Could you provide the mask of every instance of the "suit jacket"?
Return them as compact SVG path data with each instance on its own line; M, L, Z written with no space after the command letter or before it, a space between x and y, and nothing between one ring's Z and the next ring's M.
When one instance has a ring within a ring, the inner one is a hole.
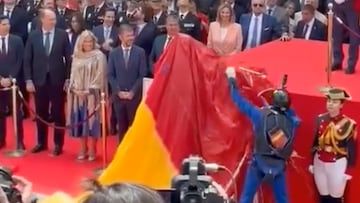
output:
M40 0L38 4L37 3L36 5L34 0L20 0L18 3L18 5L24 9L27 13L28 17L31 22L32 18L36 17L40 8L41 8L41 5Z
M219 23L215 21L215 22L210 23L210 27L209 30L207 43L208 47L212 49L217 53L223 53L224 55L228 55L236 52L241 51L243 38L242 40L242 37L241 27L238 23L234 23L227 28L226 36L225 36L224 40L221 40L220 31L221 28Z
M286 10L284 8L277 6L276 6L272 12L272 15L277 21L280 25L282 30L282 32L289 32L289 18L286 13Z
M60 14L58 9L55 10L55 12L58 17L63 19L64 20L67 27L68 28L72 27L71 26L71 20L72 16L75 11L68 8L65 8L65 12L63 16Z
M201 25L200 21L197 16L196 16L190 12L183 18L185 19L181 20L180 21L180 26L181 32L189 35L195 39L196 39L199 41L201 41Z
M113 96L117 96L117 93L121 91L131 91L134 93L134 97L141 97L142 93L142 83L143 79L146 75L146 60L145 51L141 48L135 45L131 46L130 54L128 63L126 66L123 54L123 50L122 46L117 47L110 52L108 62L108 80L113 91Z
M165 43L167 39L167 35L165 34L164 34L156 37L153 43L151 53L150 51L149 60L149 72L152 74L154 74L154 69L153 64L157 62L157 61L160 57L164 50Z
M98 41L97 41L100 46L105 42L104 30L104 26L103 25L99 25L99 26L94 27L92 31L95 36L96 36ZM117 28L114 26L112 26L111 30L110 37L113 41L113 43L111 43L111 47L115 48L119 43L118 32ZM109 53L109 51L105 50L102 47L101 50L107 57Z
M327 17L323 14L316 10L315 11L315 18L324 24L327 25L328 19L327 21ZM294 19L296 24L300 21L302 20L302 14L301 12L297 12L296 14L295 12L295 16Z
M278 38L282 36L282 31L280 25L277 23L275 18L271 16L266 14L262 14L262 20L261 31L260 44L263 44L271 41ZM248 41L250 24L252 16L252 13L241 15L240 22L242 28L243 36L243 49L246 48Z
M322 23L319 20L315 19L310 33L309 40L318 40L325 41L327 37L326 32L326 26ZM305 25L305 23L302 19L297 25L294 33L294 37L297 38L304 38L303 33Z
M65 19L58 15L56 17L56 28L57 28L65 30L67 29L67 25L66 24ZM36 29L41 29L41 22L39 16L36 16L36 17L32 19L31 26L31 31L32 31Z
M160 16L158 20L157 18L157 22L155 22L152 20L153 23L157 26L158 30L159 33L157 34L166 34L166 30L165 26L166 22L167 14L165 11L163 11ZM154 19L154 16L153 17Z
M21 7L17 5L17 7L16 5L11 13L10 20L10 33L18 36L23 39L23 43L25 43L28 35L27 24L28 26L29 19L27 14L25 10ZM0 7L0 13L4 13L4 7L2 4Z
M11 77L16 78L18 82L20 78L21 80L22 78L21 72L24 52L24 45L22 39L18 36L11 34L9 34L8 42L8 46L7 53L5 54L0 54L0 78L3 77Z
M150 22L148 23L146 23L146 24L143 28L138 34L135 38L134 44L144 49L147 59L150 54L152 48L153 42L157 35L158 31L157 27L154 23Z
M56 28L50 54L48 56L45 50L43 41L43 33L41 29L38 29L30 33L28 40L25 47L24 58L24 70L25 80L32 80L34 84L40 86L45 85L48 72L50 77L52 85L60 85L64 84L65 80L69 79L70 75L71 59L71 47L70 49L68 34L63 30Z
M86 29L92 30L93 28L99 25L103 24L103 17L107 8L107 4L106 6L105 2L96 14L96 9L94 5L86 7L85 11L84 9L84 13L85 25Z

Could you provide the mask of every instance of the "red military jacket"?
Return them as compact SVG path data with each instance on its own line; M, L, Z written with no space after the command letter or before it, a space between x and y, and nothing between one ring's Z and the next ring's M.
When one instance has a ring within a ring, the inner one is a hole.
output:
M346 172L347 174L351 175L353 174L352 170L355 165L357 149L356 148L356 133L357 135L356 126L356 122L350 118L342 114L335 117L334 118L330 117L328 113L318 115L316 121L315 132L315 136L313 144L313 154L317 153L319 155L319 159L325 162L334 162L340 158L346 157L348 161L348 168Z

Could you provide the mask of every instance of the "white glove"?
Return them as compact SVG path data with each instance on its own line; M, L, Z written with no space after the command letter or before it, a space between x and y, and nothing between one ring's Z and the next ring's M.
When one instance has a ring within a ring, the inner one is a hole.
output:
M312 174L314 173L314 169L313 165L311 165L308 167L308 171Z
M235 69L234 67L229 67L225 70L227 71L225 72L227 77L230 78L236 78L236 74Z
M347 174L344 174L344 177L345 181L351 180L352 178L352 176Z
M336 0L335 1L337 4L341 4L345 2L345 0Z

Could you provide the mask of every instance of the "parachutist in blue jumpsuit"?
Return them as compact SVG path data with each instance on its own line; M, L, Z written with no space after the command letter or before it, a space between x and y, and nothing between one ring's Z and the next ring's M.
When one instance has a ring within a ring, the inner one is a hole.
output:
M289 203L289 199L287 193L285 168L288 159L291 155L293 150L294 133L300 122L295 113L290 107L290 98L284 87L286 80L283 83L282 88L274 91L271 105L258 108L250 103L238 93L236 85L234 69L228 68L226 72L231 91L231 95L232 99L237 106L252 122L255 136L253 152L253 156L248 168L244 184L239 203L252 203L257 190L261 184L266 183L270 185L273 191L276 203Z

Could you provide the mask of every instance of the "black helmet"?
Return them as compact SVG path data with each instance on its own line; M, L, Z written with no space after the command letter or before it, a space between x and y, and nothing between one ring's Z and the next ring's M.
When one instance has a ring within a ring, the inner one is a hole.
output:
M281 111L285 111L290 107L291 103L290 97L287 91L283 89L275 89L272 95L272 105L276 108L280 109Z

